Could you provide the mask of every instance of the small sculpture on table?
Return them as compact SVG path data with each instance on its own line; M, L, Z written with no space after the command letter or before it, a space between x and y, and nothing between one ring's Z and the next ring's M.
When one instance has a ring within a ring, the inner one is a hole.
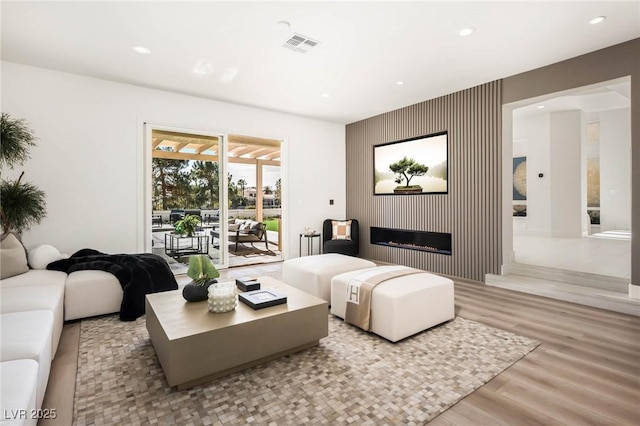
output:
M183 288L183 297L189 302L195 302L207 300L208 296L208 287L218 281L215 279L221 276L211 261L206 255L193 255L189 257L189 268L186 274L193 280Z

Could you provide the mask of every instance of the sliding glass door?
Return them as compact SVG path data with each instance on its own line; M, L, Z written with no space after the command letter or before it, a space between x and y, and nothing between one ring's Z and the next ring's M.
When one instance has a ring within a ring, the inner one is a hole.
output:
M196 254L207 254L218 268L282 261L282 204L280 171L281 141L238 135L215 134L158 125L146 124L146 156L145 174L147 180L145 200L145 251L157 254L165 258L176 275L186 273L189 256ZM183 221L194 221L197 225L194 233L185 233L182 228Z
M224 155L219 154L224 151L224 136L193 131L151 125L148 133L151 153L150 176L151 219L150 223L151 251L166 259L175 274L186 273L189 255L200 254L208 255L219 269L227 266L226 255L227 245L219 243L226 240L227 191ZM185 232L182 226L190 221L196 223L195 232Z

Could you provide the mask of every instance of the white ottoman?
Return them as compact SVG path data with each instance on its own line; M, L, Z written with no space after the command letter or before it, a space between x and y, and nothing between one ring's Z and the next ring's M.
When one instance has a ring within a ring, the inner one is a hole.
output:
M0 348L0 362L24 359L32 359L38 363L38 371L36 401L36 407L41 409L48 381L52 358L51 348L52 344L53 312L48 310L40 310L15 313L5 313L0 316Z
M64 305L65 309L65 321L76 319L119 312L123 296L123 291L120 283L114 275L107 272L94 270L86 270L73 272L69 274L66 281Z
M0 363L0 377L3 379L0 387L0 400L2 404L2 416L0 424L21 425L31 425L35 426L37 423L37 417L32 415L32 410L36 411L36 396L38 372L38 363L31 359L19 359L21 360L5 361Z
M374 288L371 300L371 331L393 342L397 341L454 318L454 287L453 280L425 272L393 278L379 284ZM358 275L371 269L357 271L352 271L333 277L331 287L331 314L344 319L346 312L346 306L347 286L350 280ZM382 266L374 269L382 271L391 267Z
M301 257L287 260L283 263L282 276L282 281L291 286L294 287L330 302L331 300L331 279L336 275L355 270L374 267L376 266L374 262L359 258L340 254L331 253L325 254Z

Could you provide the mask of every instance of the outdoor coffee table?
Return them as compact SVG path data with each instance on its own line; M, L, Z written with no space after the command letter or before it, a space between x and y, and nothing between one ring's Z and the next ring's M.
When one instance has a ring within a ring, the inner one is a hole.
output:
M326 301L289 286L270 277L258 277L262 289L271 289L287 295L287 303L257 310L253 309L239 301L234 311L218 314L208 312L207 301L190 303L184 300L179 290L150 294L146 296L146 326L168 382L170 386L176 386L181 390L318 345L320 339L328 335L328 305Z

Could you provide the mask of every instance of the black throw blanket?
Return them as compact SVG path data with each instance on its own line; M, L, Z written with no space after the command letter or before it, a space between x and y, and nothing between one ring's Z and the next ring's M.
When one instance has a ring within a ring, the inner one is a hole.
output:
M162 257L154 254L120 254L110 255L91 249L82 249L67 259L58 260L47 265L47 269L65 272L69 274L76 271L85 270L99 270L111 273L119 280L123 290L123 298L120 310L120 321L133 321L145 313L145 294L179 289L177 283L172 272L167 263Z

